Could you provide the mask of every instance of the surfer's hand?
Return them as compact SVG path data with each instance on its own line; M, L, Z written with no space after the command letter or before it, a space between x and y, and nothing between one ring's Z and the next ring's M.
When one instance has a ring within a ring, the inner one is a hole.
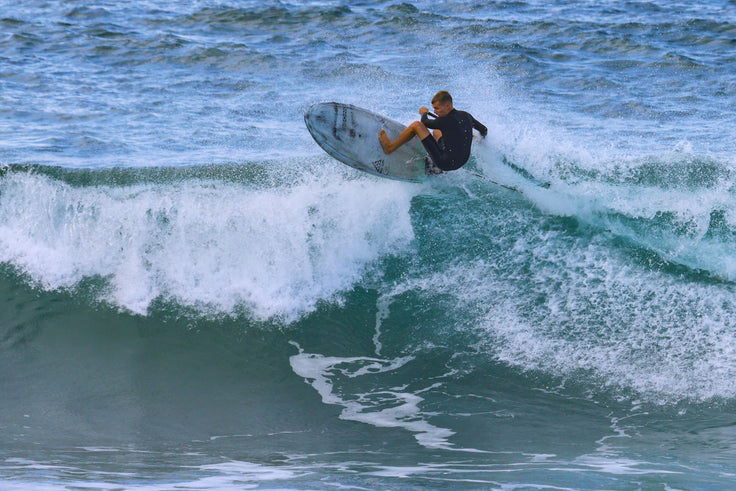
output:
M427 107L423 106L419 109L419 114L422 115L430 111L429 110Z

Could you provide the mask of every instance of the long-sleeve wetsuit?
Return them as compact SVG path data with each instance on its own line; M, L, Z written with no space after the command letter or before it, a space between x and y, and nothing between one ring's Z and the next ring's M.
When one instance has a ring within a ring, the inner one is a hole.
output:
M475 119L467 112L454 109L445 116L430 119L427 113L422 115L421 121L428 129L438 129L443 133L438 143L431 134L422 141L436 166L445 171L454 170L463 166L469 160L472 141L472 130L476 129L484 138L488 131L486 127Z

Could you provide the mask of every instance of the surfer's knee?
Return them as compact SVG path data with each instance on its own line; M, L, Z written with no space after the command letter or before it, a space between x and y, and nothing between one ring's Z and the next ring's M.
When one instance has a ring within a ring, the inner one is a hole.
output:
M429 131L425 125L420 121L415 121L409 126L413 129L414 134L418 136L420 140L424 139L425 137L429 135Z

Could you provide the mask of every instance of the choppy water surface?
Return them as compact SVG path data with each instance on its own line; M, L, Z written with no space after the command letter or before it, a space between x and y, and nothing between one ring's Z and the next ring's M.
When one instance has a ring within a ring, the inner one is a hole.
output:
M393 2L34 2L0 2L0 477L6 489L145 489L340 488L719 489L728 487L736 475L736 325L736 211L733 143L736 96L732 73L736 19L734 2ZM408 123L439 88L452 91L456 103L489 127L490 137L476 145L468 168L417 185L387 181L358 173L332 160L316 146L303 125L302 113L314 102L333 100L359 105ZM551 183L543 189L528 178Z

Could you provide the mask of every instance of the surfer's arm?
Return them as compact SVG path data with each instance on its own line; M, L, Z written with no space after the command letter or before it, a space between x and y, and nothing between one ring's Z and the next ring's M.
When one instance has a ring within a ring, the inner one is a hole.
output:
M487 127L482 124L473 118L473 128L477 130L481 135L481 136L485 138L488 132Z
M435 119L431 119L429 115L431 114L427 111L423 112L421 117L421 121L425 126L426 127L430 129L441 129L439 125L437 124L437 120ZM427 108L422 108L422 109L426 109ZM421 112L421 108L420 111Z

